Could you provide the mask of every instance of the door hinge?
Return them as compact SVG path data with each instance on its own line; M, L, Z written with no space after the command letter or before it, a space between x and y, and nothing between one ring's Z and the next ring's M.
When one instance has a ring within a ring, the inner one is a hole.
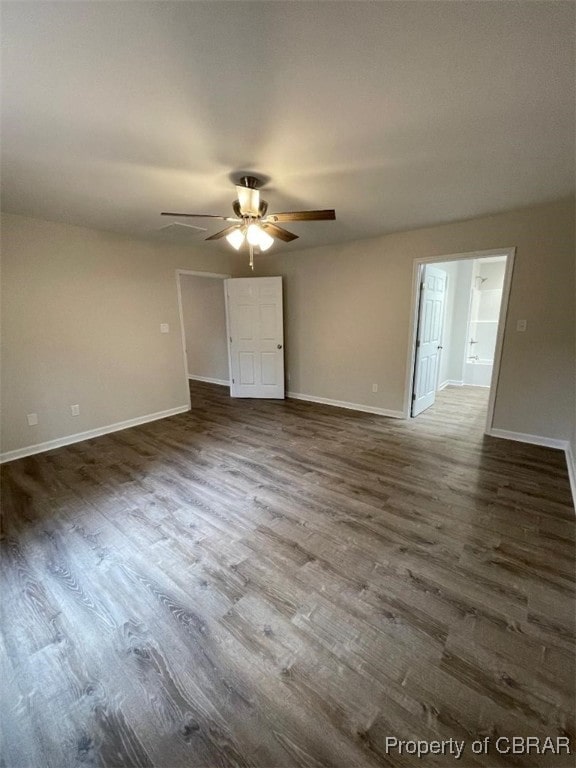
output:
M416 343L416 348L419 348L420 346L420 340L417 340Z
M234 384L235 383L235 379L233 377L232 379L232 383Z
M412 401L415 401L416 399L416 393L413 393L412 396Z
M424 290L425 286L425 284L423 281L420 285L420 289L421 291Z

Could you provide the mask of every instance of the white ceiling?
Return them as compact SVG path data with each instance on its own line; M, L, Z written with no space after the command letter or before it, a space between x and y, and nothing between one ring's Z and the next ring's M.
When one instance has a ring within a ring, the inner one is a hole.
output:
M297 223L289 227L301 237L293 245L275 244L274 250L346 241L514 208L567 195L574 191L574 45L575 3L568 2L211 2L2 2L2 207L6 211L160 239L173 237L158 213L165 209L230 215L235 192L231 178L240 171L252 171L269 179L265 195L271 211L335 207L337 222ZM178 228L178 242L200 243L205 234ZM199 221L212 234L222 226ZM225 247L225 240L206 247Z

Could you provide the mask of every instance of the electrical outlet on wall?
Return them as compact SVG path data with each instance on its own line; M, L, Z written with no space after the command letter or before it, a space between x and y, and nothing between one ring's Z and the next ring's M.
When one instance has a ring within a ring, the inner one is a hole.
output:
M74 416L79 416L80 414L80 406L77 404L70 406L71 415Z
M377 393L378 391L378 385L377 383L373 383L372 386L372 391L373 393Z
M27 422L29 426L33 426L38 425L38 415L35 413L31 413L27 414Z
M161 323L160 326L160 332L164 334L170 333L169 332L169 324L167 323Z

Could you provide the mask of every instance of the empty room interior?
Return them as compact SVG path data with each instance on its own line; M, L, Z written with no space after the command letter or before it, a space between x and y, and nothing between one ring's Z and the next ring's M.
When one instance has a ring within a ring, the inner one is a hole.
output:
M0 767L5 768L225 768L338 768L390 766L572 766L576 752L575 587L576 409L575 2L322 1L12 2L0 2L2 207Z

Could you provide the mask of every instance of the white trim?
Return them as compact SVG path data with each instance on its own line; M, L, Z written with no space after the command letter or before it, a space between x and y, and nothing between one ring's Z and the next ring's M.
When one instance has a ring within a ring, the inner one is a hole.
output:
M558 439L535 435L505 430L496 428L493 428L485 433L494 437L542 446L566 451L570 443L566 440Z
M227 278L224 283L225 305L226 341L227 339L227 352L229 369L230 387L230 396L232 396L232 388L233 370L232 363L231 340L231 322L230 317L228 280L232 278Z
M485 433L494 437L547 447L564 451L572 496L573 504L576 512L576 464L570 441L566 440L551 438L493 428Z
M182 349L183 369L185 380L186 396L188 400L188 408L191 409L191 402L188 381L190 377L188 373L188 364L186 350L185 329L181 285L181 276L185 275L204 278L221 279L223 282L231 276L228 274L214 273L182 269L176 269L176 281L180 326L180 330ZM225 383L218 380L214 380L213 383ZM210 381L206 378L205 381Z
M176 272L176 283L178 308L180 324L180 330L182 353L182 357L183 369L185 377L185 386L186 396L188 403L188 407L191 408L191 398L188 384L187 373L187 360L185 334L184 320L183 307L180 276L181 278L181 271L177 269Z
M221 385L229 386L230 383L229 380L209 377L200 376L188 374L187 378L190 380L195 380L197 381Z
M213 273L200 271L181 269L177 269L176 272L179 275L187 275L206 278L226 279L232 276L229 274L217 273Z
M567 466L572 494L574 506L576 512L576 462L571 443L569 442L565 449Z
M0 463L4 463L51 450L111 433L165 418L189 411L191 407L187 404L170 409L150 414L79 433L74 434L41 443L10 451L0 454Z
M492 256L506 256L506 267L501 301L497 335L487 413L486 434L491 434L495 401L497 390L506 320L514 260L516 248L512 247L464 253L417 258L413 260L412 298L410 328L409 332L408 357L406 373L403 418L410 419L412 398L418 320L419 288L423 266L429 263L440 263L448 261L476 260Z
M509 247L451 254L447 255L438 255L426 257L420 257L415 260L418 264L431 263L440 263L450 261L485 259L494 256L505 257L509 255L511 251L515 251L515 246Z
M463 380L453 380L449 379L447 380L446 380L439 386L437 391L440 391L444 389L449 386L456 386L460 387L464 386L464 384Z
M393 410L375 407L367 405L336 400L328 398L314 396L301 393L286 391L286 397L289 398L306 401L357 411L394 418L403 419L404 415L402 411Z
M504 334L506 325L515 254L515 247L510 249L506 259L505 271L497 328L497 332L489 394L485 432L487 433L493 428L494 412L495 404L500 371L503 346Z

